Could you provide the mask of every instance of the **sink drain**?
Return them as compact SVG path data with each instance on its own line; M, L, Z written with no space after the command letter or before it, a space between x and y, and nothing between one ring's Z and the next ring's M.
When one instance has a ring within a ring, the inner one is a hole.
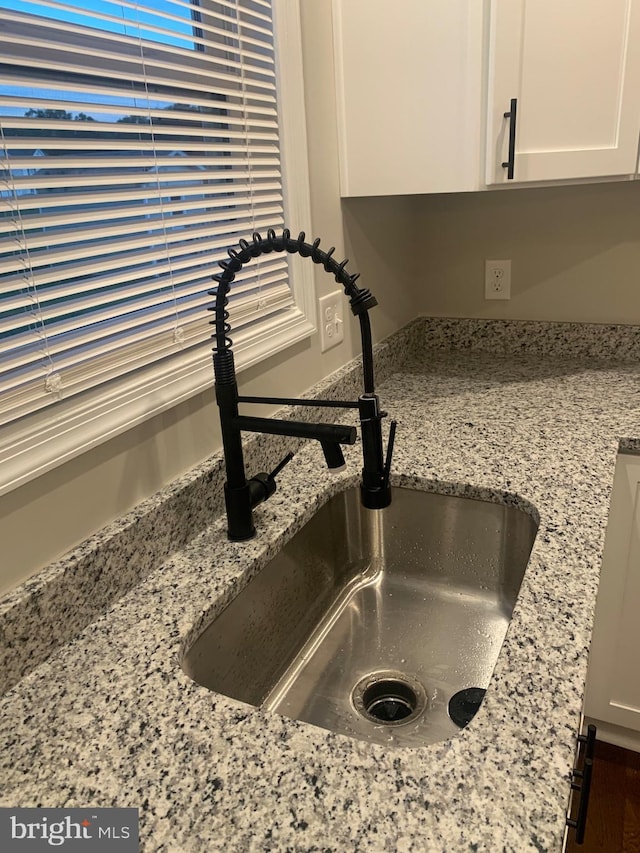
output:
M427 698L424 688L415 678L399 672L387 670L370 674L361 679L355 686L351 695L352 704L356 711L367 720L377 725L394 726L406 724L416 719L427 707Z

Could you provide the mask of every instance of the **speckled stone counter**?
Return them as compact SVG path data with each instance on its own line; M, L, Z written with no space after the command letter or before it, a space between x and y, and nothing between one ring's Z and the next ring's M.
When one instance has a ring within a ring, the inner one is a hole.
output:
M577 325L506 324L507 331L483 321L420 321L380 350L383 406L398 422L393 485L477 496L492 494L534 505L541 523L509 630L483 705L470 725L450 741L418 749L392 749L351 739L242 704L196 686L180 670L179 658L188 640L219 611L331 494L357 481L360 448L349 448L347 470L336 478L325 471L319 446L305 445L281 475L277 494L255 512L259 535L249 543L227 543L217 495L209 499L211 523L199 522L198 489L220 490L219 461L217 457L105 533L10 596L0 614L7 665L18 681L0 700L0 806L138 806L143 851L417 851L515 851L560 851L586 673L588 645L617 449L637 449L640 432L638 332L624 327L589 327L593 340ZM105 580L100 614L83 601L65 599L65 581L84 559L90 574L92 553L99 564L98 580L134 564L128 581ZM86 611L46 660L45 639L38 623L72 622L75 604ZM345 396L357 386L357 365L331 379ZM190 531L180 530L177 544L162 527L176 528L176 501L182 508L177 517L195 519ZM255 445L248 455L277 457L283 447L277 442ZM98 555L125 530L129 539L106 560Z

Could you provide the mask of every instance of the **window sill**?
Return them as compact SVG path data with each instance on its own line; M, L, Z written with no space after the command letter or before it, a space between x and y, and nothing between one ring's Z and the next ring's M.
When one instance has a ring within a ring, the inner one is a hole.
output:
M16 438L16 424L0 429L0 496L11 491L149 419L208 389L213 393L212 340L189 351L183 358L172 358L166 366L155 366L137 371L127 379L122 379L64 401L24 418ZM259 333L252 333L251 340L243 340L241 332L234 336L234 352L237 370L241 371L309 337L316 328L299 308L291 307L269 320L262 320Z

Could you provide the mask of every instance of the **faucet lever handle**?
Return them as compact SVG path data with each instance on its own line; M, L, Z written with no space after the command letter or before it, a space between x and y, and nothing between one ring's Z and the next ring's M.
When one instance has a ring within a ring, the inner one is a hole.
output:
M390 428L388 440L386 456L384 466L384 477L383 484L385 488L387 487L389 482L391 465L394 445L397 426L397 420L392 420L390 424Z
M252 509L264 501L268 500L276 491L276 477L282 470L293 458L294 454L289 452L278 464L271 473L261 472L251 478L248 482L251 505Z
M292 452L288 452L285 456L267 476L269 480L274 480L277 476L288 463L293 459L294 455Z

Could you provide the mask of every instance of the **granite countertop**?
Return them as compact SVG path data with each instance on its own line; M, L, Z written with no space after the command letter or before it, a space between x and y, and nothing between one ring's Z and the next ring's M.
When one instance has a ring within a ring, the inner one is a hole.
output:
M7 661L15 661L15 684L0 700L0 806L138 806L142 851L448 851L561 851L570 778L579 727L595 596L617 450L636 449L640 434L639 367L578 352L583 333L562 331L566 346L542 344L532 323L528 346L516 328L511 352L482 352L465 344L466 326L418 325L381 354L380 400L398 422L393 485L477 496L490 492L533 504L540 516L539 530L511 623L483 705L470 725L451 740L419 749L388 748L345 737L242 704L199 687L183 674L178 660L188 638L215 615L330 495L358 480L359 447L349 448L347 470L336 478L324 470L320 448L310 442L281 474L277 495L255 512L259 535L249 543L227 543L220 513L155 566L139 567L150 509L111 530L110 536L132 535L127 562L136 581L104 601L103 612L86 614L67 639L59 628L58 648L45 660L44 639L27 641L38 625L73 621L82 603L62 599L62 579L99 562L93 588L101 591L105 570L96 541L13 595L1 615ZM185 493L174 487L154 500L154 529L162 529L163 509ZM211 486L211 461L198 474L200 484ZM180 517L194 518L198 512L189 504ZM454 336L457 350L444 346ZM354 372L344 372L347 389Z

